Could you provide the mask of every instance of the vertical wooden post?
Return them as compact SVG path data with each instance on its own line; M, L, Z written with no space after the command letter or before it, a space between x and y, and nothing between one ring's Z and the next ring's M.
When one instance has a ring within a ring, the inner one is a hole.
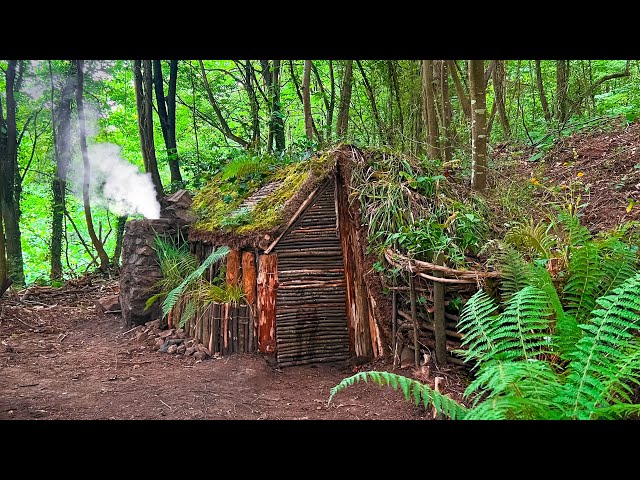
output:
M257 301L259 310L258 333L258 348L261 353L274 353L276 350L275 327L276 311L276 295L278 286L277 255L271 254L265 254L260 257L260 265L257 280Z
M236 249L231 249L227 255L226 283L226 284L231 286L235 286L239 285L240 278L240 274L241 256L240 251Z
M443 282L434 281L434 329L435 339L436 361L439 366L445 365L447 362L444 305L444 298L445 288ZM442 254L439 254L435 262L438 266L443 264L443 259ZM434 269L433 275L437 277L442 277L443 273Z
M253 351L252 347L254 335L256 331L255 318L254 314L257 295L256 293L257 283L256 260L254 252L244 251L242 254L242 283L245 300L248 305L246 317L248 324L246 331L245 347L246 351Z
M393 289L392 296L392 343L393 367L396 368L397 364L397 303L397 291Z
M409 276L410 298L411 311L411 315L413 323L414 343L414 360L415 368L419 368L419 345L418 341L419 337L418 324L417 314L416 295L414 284L413 271L409 271Z

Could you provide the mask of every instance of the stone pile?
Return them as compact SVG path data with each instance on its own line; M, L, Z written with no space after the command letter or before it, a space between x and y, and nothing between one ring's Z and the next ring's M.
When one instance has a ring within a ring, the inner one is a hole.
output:
M188 337L183 329L179 328L163 329L160 326L160 320L156 319L139 326L132 330L136 342L149 346L154 350L160 353L164 353L188 356L192 356L197 360L203 360L212 357L207 347L201 343L197 343L194 339ZM220 357L216 353L213 358Z

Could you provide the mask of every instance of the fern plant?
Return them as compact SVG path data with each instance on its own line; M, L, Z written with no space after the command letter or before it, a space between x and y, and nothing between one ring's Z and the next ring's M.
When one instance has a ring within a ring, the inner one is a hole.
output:
M463 394L468 405L446 403L428 387L412 379L384 376L379 372L362 372L344 380L331 390L330 401L340 391L355 382L370 379L381 385L401 386L406 399L433 405L439 412L452 418L471 419L588 419L623 417L640 412L640 405L633 403L634 387L640 383L640 275L638 271L636 249L615 238L593 239L574 220L568 219L572 242L568 243L570 253L568 279L563 288L557 287L547 270L540 266L527 263L525 285L515 292L501 305L481 289L464 305L457 328L463 336L462 347L458 352L465 360L475 365L472 371L475 376Z

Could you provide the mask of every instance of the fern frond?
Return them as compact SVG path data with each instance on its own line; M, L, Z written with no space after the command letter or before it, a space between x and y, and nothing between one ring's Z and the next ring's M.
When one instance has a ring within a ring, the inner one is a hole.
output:
M501 295L506 302L512 297L511 296L525 287L532 284L532 265L524 260L519 252L509 245L504 244L494 255L494 260L497 264L498 269L502 272L500 284L500 291Z
M528 222L520 222L515 224L505 235L504 240L520 251L528 254L534 258L543 258L547 259L551 257L551 248L555 245L557 241L555 237L549 233L551 225L547 225L542 221L535 223L532 217Z
M197 310L198 305L196 301L192 299L190 299L185 306L180 318L179 323L179 328L183 328L187 321L191 320L195 314Z
M596 297L604 296L617 287L623 282L638 272L638 264L637 247L625 243L614 237L611 237L601 243L599 250L601 259L601 266L603 274L595 293Z
M497 317L493 333L493 337L495 348L491 355L493 359L502 360L509 360L532 359L537 357L541 354L549 352L551 348L549 333L549 318L552 313L547 297L541 289L533 286L528 286L515 294L506 305L504 312Z
M241 156L234 159L228 163L224 169L222 176L222 180L228 180L232 178L241 178L250 174L253 174L261 172L265 172L269 169L269 165L259 156Z
M570 258L569 269L569 277L563 289L563 296L567 303L567 312L574 316L579 323L592 311L595 306L596 293L601 279L603 275L600 265L600 259L599 250L596 244L592 242L587 242L582 246L574 250Z
M588 419L595 409L606 407L608 399L617 394L625 395L624 385L634 379L640 364L640 355L635 335L640 327L640 273L627 280L611 294L597 299L597 308L592 311L590 323L579 326L585 331L571 356L571 363L567 371L567 379L564 392L557 398L558 402L566 407L568 418Z
M490 356L491 352L495 350L494 340L492 336L495 320L497 316L497 307L493 299L482 290L478 290L467 302L463 308L457 326L458 331L464 336L461 345L461 349L454 352L461 355L465 362L476 361L481 362Z
M175 305L179 298L189 285L202 275L206 269L226 256L229 251L229 247L224 246L217 249L214 248L210 255L209 255L197 269L192 272L176 287L168 293L162 304L163 315L166 315Z
M591 235L586 227L581 225L579 217L564 211L560 211L558 214L558 219L564 228L568 237L566 242L571 248L583 245L587 243L591 240Z
M592 418L597 419L625 419L633 415L637 416L640 415L640 404L616 403L610 406L596 409L592 412Z
M536 419L549 418L554 408L553 402L561 388L558 376L547 361L518 361L514 362L495 362L482 368L477 377L465 390L464 397L476 396L472 406L466 418L479 420L490 419Z
M405 399L419 405L421 401L426 408L433 406L438 414L442 414L452 419L460 419L465 417L468 409L449 397L436 391L428 386L414 379L388 372L378 371L368 371L366 372L360 372L344 379L330 390L330 395L327 403L332 401L336 394L355 383L363 381L366 382L370 379L380 386L389 386L395 390L401 389Z

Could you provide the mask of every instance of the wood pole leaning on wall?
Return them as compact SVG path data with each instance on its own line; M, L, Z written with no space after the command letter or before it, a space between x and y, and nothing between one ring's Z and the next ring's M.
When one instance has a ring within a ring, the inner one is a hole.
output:
M419 368L419 344L418 321L417 315L416 294L414 284L413 272L409 272L410 301L411 307L411 315L413 324L414 342L414 360L415 368Z
M439 366L445 365L447 362L446 339L445 310L444 300L445 292L445 288L444 283L435 281L434 284L434 329L436 348L436 361ZM442 254L439 254L435 264L442 265L443 261ZM443 271L434 270L433 275L437 277L443 277Z

